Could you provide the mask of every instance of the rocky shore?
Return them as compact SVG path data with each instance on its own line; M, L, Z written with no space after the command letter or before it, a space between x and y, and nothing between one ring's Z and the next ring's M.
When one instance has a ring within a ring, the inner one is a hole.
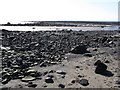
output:
M2 33L0 40L2 41L2 45L0 46L2 57L2 63L0 66L2 69L0 73L1 87L4 88L10 87L11 88L120 88L120 79L119 81L120 74L118 73L120 69L119 65L118 65L120 60L119 56L120 38L120 32L116 31L74 31L70 30L54 31L13 31L2 30L1 29Z

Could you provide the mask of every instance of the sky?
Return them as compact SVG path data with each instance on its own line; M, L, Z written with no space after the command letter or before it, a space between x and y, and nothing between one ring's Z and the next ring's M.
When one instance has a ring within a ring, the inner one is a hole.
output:
M0 0L0 23L6 23L8 22L15 23L23 21L117 21L118 19L118 4L119 0Z

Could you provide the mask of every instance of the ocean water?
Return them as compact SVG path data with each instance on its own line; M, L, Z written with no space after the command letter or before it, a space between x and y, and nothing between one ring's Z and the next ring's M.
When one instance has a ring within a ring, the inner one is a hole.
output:
M73 30L77 31L82 30L84 31L89 30L118 30L118 26L110 26L102 28L100 27L65 27L59 26L61 27L55 26L0 26L0 29L4 29L14 31L48 31L61 30L65 29L70 30L70 29Z

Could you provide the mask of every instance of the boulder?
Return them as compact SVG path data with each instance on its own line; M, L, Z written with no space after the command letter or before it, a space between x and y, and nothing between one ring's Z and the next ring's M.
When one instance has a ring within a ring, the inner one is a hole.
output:
M94 65L98 65L97 66L95 70L96 75L97 74L101 74L105 73L107 69L107 65L106 65L103 63L99 61Z
M76 54L82 54L90 52L86 50L88 49L87 48L86 45L82 44L81 45L77 45L74 49L73 47L70 52Z

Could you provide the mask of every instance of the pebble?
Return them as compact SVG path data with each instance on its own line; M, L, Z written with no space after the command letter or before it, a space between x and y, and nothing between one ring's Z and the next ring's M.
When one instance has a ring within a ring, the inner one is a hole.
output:
M80 84L84 86L88 86L89 84L87 79L81 79L79 82Z
M45 80L46 83L54 83L54 80L50 77L46 77Z
M58 87L61 88L65 88L65 85L63 84L59 84Z
M61 70L57 70L56 73L64 75L66 74L66 72Z

